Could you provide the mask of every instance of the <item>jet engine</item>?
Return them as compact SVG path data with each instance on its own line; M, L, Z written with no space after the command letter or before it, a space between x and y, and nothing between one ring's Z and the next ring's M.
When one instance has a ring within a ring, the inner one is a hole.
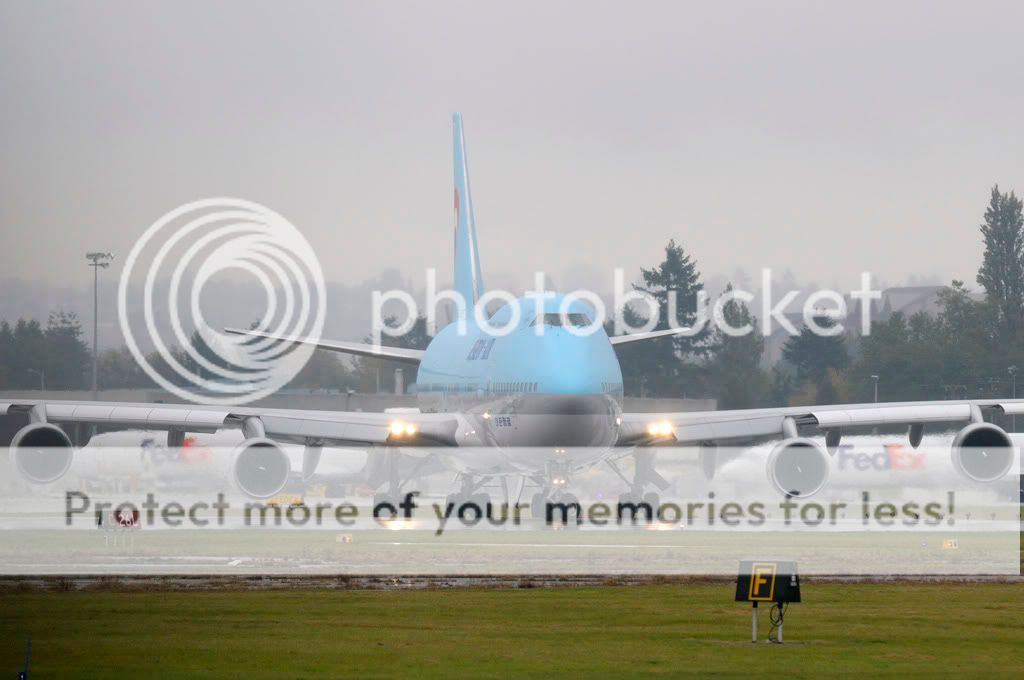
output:
M951 448L952 463L959 473L977 482L991 482L1000 479L1009 471L1014 459L1014 447L1010 437L1003 429L990 423L977 422L969 425L960 431L954 439Z
M19 430L13 438L10 447L10 457L19 474L29 482L37 484L48 484L62 478L70 467L74 453L74 447L68 435L57 426L47 423L31 423Z
M281 492L288 480L290 472L290 464L288 456L279 445L267 438L255 437L244 441L235 449L231 466L232 479L238 488L250 497L262 499L271 497Z
M793 497L804 498L811 496L819 491L827 481L829 473L828 453L816 442L808 438L796 437L784 440L775 446L769 455L767 462L767 472L769 480L780 492Z

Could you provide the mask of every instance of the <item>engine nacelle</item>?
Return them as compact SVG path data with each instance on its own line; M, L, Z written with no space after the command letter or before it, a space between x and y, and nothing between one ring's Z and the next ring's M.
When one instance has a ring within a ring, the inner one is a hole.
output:
M767 472L769 480L780 492L793 497L806 498L818 492L825 484L829 475L828 455L818 443L808 438L797 437L784 440L774 447L767 460Z
M47 423L38 422L27 425L15 434L10 445L10 457L19 474L29 482L37 484L48 484L56 481L65 475L71 465L74 453L74 447L68 435L57 426Z
M290 463L287 455L278 444L267 438L255 437L243 441L234 451L231 467L231 476L236 486L248 496L259 499L272 497L283 490L288 480L290 472Z
M978 422L969 425L960 431L954 439L951 448L952 463L958 472L970 479L979 482L990 482L998 480L1005 476L1012 466L1015 452L1013 443L1009 435L1001 428L990 423Z

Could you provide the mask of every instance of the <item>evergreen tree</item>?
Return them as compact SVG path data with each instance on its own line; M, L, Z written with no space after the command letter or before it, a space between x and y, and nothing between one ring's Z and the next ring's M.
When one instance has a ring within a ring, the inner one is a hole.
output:
M0 321L0 388L8 388L13 386L12 382L11 373L12 357L14 342L13 332L8 322L5 320Z
M850 364L843 334L825 335L805 324L799 335L790 338L783 347L783 358L795 368L797 378L800 383L813 386L815 390L815 399L820 403L830 403L837 400L837 391L834 384L834 375L830 375L829 369L844 369ZM829 329L835 327L835 321L827 316L822 315L814 317L815 324L820 328Z
M87 383L86 376L91 360L91 352L82 338L83 332L80 321L73 312L58 311L50 314L45 334L45 356L44 366L47 389L64 390L84 389Z
M1007 367L1012 362L1010 351L1016 344L1007 339L1001 341L998 318L1000 314L999 306L988 301L982 302L973 300L963 282L955 281L951 287L942 292L940 298L942 309L939 319L941 330L940 337L932 351L938 353L938 366L946 397L957 397L961 398L991 396L991 381L1004 375Z
M997 185L991 191L990 202L984 214L984 222L980 225L985 247L982 264L977 275L977 282L985 288L989 303L997 308L1000 325L1007 337L1017 340L1017 333L1024 329L1024 216L1022 212L1022 203L1012 191L1008 194L1000 192Z
M743 302L734 298L725 303L722 308L723 319L731 328L740 328L751 325L751 332L737 336L730 335L717 328L713 331L709 345L711 357L708 367L711 392L718 401L718 407L724 409L754 408L763 404L768 393L768 379L760 365L764 350L764 339L756 327L756 320ZM730 284L725 292L733 290Z
M780 360L771 368L771 377L769 389L769 405L774 406L785 406L790 404L790 398L792 394L797 387L795 369L784 360Z
M155 384L136 362L127 346L115 349L109 349L100 353L98 365L98 381L100 389L153 388Z
M685 253L683 248L672 239L665 247L665 258L656 268L641 268L643 285L635 288L654 297L659 307L657 330L669 328L670 315L674 316L677 326L691 327L696 323L698 312L698 294L704 289L696 263ZM709 332L705 326L698 334L691 336L674 336L669 340L677 357L683 359L689 356L702 353L705 349L701 344L708 338ZM675 298L675 306L670 308L670 296Z
M624 393L633 396L649 396L650 376L657 376L662 355L654 345L658 340L624 344L614 348L619 361L623 377ZM642 327L646 319L627 304L623 310L623 318L626 324L634 328ZM610 320L605 323L605 330L610 338L614 333L614 321ZM669 347L667 341L664 346Z
M47 351L44 332L39 322L33 319L29 320L19 319L15 325L12 334L11 350L8 367L11 387L18 389L31 389L38 388L40 384L40 377L35 371L45 371L47 366Z
M919 333L912 332L912 322L899 312L895 312L888 320L872 323L871 333L861 338L860 353L852 370L855 393L860 401L870 402L873 398L874 382L872 375L878 375L880 382L880 399L887 401L905 401L928 398L929 390L934 388L922 380L922 368L928 361L928 355L938 352L938 346L925 346L934 339L933 333L923 332L925 327L937 327L938 323L921 313L912 318L919 328Z
M617 348L627 389L634 394L672 397L695 396L703 393L703 370L685 361L706 354L706 343L709 333L706 326L695 335L666 337ZM698 317L698 293L703 290L697 265L673 239L665 246L665 259L654 268L641 268L643 284L634 286L636 290L650 294L657 303L659 311L655 331L669 328L669 315L673 313L678 327L693 327ZM628 306L623 312L624 319L634 327L641 325L644 317Z

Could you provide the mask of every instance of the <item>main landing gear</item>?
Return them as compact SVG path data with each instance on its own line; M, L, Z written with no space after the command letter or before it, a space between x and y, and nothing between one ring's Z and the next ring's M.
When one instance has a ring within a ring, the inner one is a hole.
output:
M491 501L490 495L480 490L490 477L477 477L463 473L460 477L461 487L458 492L450 494L446 497L446 505L456 508L471 504L480 508L482 512L486 514Z
M403 487L418 474L431 457L425 457L420 459L404 481L399 479L399 471L400 453L396 450L388 447L383 454L386 458L387 476L388 480L384 490L378 492L374 495L373 506L377 515L376 509L383 507L384 512L389 512L391 508L398 508L404 499Z
M655 452L637 449L632 455L635 463L633 479L629 480L614 462L609 460L607 465L630 487L627 491L621 494L618 500L620 505L645 505L651 508L650 516L652 521L656 518L660 504L660 494L656 491L644 491L648 484L662 490L669 486L669 482L657 472L654 467Z

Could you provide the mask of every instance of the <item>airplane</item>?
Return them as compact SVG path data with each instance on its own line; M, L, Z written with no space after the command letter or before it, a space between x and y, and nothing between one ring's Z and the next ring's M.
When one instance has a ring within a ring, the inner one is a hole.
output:
M925 434L917 449L898 436L875 434L859 434L844 437L829 459L830 469L827 486L821 493L836 491L860 491L868 489L902 492L913 489L962 488L974 487L984 495L1004 496L1009 488L1015 490L1019 484L1015 476L1007 475L997 482L974 485L965 484L964 476L951 458L935 454L950 447L956 434L951 431ZM765 487L771 483L763 473L772 450L770 442L736 450L728 460L720 461L715 477L704 484L717 489L733 489L732 493L751 493L756 486ZM1013 446L1020 447L1024 435L1009 433Z
M191 434L185 437L180 447L167 447L168 432L162 431L138 430L120 430L97 433L76 454L67 475L79 480L102 481L112 478L140 478L150 476L160 486L193 489L222 489L228 476L232 450L243 442L242 432L232 429L209 434ZM289 458L294 484L288 485L304 487L306 483L322 484L328 494L335 495L342 485L361 484L368 478L368 453L359 449L328 449L313 476L303 479L300 475L303 447L287 444L281 447Z
M0 402L0 413L25 419L11 444L11 456L20 475L40 485L62 477L75 451L71 436L82 427L167 430L169 446L180 445L185 435L235 428L244 438L234 451L230 474L237 487L252 498L272 497L284 487L292 469L282 444L303 444L302 475L307 478L316 471L324 447L362 447L387 457L390 473L375 502L397 501L404 486L397 472L398 454L440 461L460 474L460 488L448 502L486 501L485 484L494 479L530 481L538 486L531 502L534 514L552 500L571 506L578 502L570 490L572 475L600 462L610 464L631 455L635 463L632 479L620 474L626 488L619 501L658 503L658 491L667 484L652 464L657 446L698 444L705 474L714 475L717 446L778 440L766 462L768 476L780 493L798 497L811 496L827 482L829 458L846 430L875 426L907 425L910 445L918 447L927 424L965 423L951 444L952 461L961 473L977 481L993 481L1007 474L1015 455L1009 435L985 416L1024 413L1024 400L978 400L830 405L728 411L643 414L623 411L623 378L614 348L679 333L673 329L609 337L600 326L590 335L569 332L569 325L587 325L593 312L583 301L573 300L564 315L559 308L565 296L544 297L540 314L532 297L522 297L498 309L488 322L498 327L520 312L519 326L500 338L484 332L465 308L466 333L459 333L457 322L442 328L423 350L267 334L256 330L225 329L234 333L314 346L318 349L418 364L417 410L398 413L362 413L185 404L181 405L16 399ZM484 293L461 115L454 114L454 289L472 307ZM536 334L535 324L544 324L544 334Z

